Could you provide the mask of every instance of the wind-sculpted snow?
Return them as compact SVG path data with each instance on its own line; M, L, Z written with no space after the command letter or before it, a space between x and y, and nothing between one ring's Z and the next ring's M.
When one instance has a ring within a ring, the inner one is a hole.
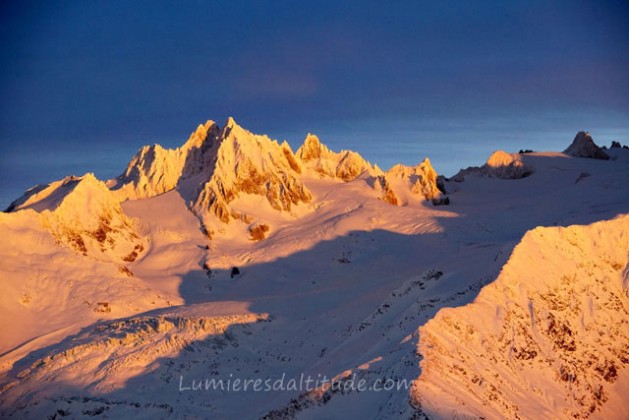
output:
M207 350L238 345L238 334L229 329L235 326L269 320L268 314L244 313L229 315L212 314L211 305L198 305L184 310L173 309L158 315L145 315L124 319L101 322L84 329L76 335L66 339L33 357L23 359L17 363L11 371L4 374L3 387L0 391L0 405L6 407L23 408L36 399L45 403L47 397L57 394L60 389L75 389L95 395L107 393L124 386L126 382L160 359L176 356L183 351L189 351L196 346ZM189 312L194 308L194 316ZM54 405L49 399L47 404Z
M629 261L629 216L625 215L612 220L585 226L537 228L527 233L503 269L497 280L483 289L473 304L454 309L443 309L420 330L419 352L424 356L421 375L416 382L413 396L416 406L437 416L463 415L511 418L532 418L549 417L586 418L591 416L620 419L629 416L626 397L629 386L629 293L626 278Z

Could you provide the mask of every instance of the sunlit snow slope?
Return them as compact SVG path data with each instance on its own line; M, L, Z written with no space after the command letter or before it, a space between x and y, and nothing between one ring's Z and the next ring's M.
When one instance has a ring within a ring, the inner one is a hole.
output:
M0 407L0 415L32 418L97 416L159 418L344 418L350 414L366 418L449 417L454 413L489 417L591 415L622 418L618 397L626 383L626 312L627 217L629 210L629 150L616 147L605 151L609 159L575 157L560 153L493 154L484 166L465 170L452 180L440 179L423 155L414 167L398 165L385 172L351 151L332 152L311 134L295 154L289 145L247 131L230 118L222 128L211 121L198 127L179 149L145 146L121 175L105 184L91 175L72 177L30 190L0 216ZM288 389L274 392L192 391L179 388L193 379L288 379L304 376L335 378L342 383L363 379L370 385L388 379L408 384L392 391L340 391L325 385L313 390ZM442 321L448 314L479 310L478 319L460 314L461 324L475 328L473 338ZM455 366L484 379L480 385Z
M517 246L496 281L485 287L472 304L458 308L442 310L420 330L419 352L424 356L421 376L415 384L414 401L427 412L440 416L459 415L532 418L547 417L584 418L591 414L607 418L628 418L629 412L626 397L629 393L629 276L629 216L625 215L612 220L581 226L537 228L528 232Z

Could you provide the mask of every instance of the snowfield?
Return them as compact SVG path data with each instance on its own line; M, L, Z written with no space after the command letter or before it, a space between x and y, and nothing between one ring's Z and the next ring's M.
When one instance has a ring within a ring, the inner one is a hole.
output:
M629 187L629 150L617 147L604 151L608 159L594 159L553 152L514 154L496 152L483 167L463 170L452 180L439 179L428 159L413 167L398 165L385 172L351 151L332 152L311 134L295 154L288 144L250 133L231 119L221 128L211 121L199 127L181 148L170 150L157 145L142 148L119 177L105 183L88 174L33 188L0 215L0 315L0 415L21 418L101 417L124 418L370 418L584 418L589 417L628 418L623 396L629 391ZM283 382L276 390L191 388L195 384L238 381ZM309 387L285 386L303 378L326 379ZM592 151L589 134L578 139ZM396 385L393 389L374 389L383 384Z

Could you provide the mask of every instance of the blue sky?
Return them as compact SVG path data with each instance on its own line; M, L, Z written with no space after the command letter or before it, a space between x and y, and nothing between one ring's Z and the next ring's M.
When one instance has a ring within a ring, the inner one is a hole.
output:
M629 7L628 1L454 2L447 1L347 2L332 1L183 1L87 1L3 2L0 11L0 204L3 208L23 190L35 184L89 171L104 179L120 173L135 151L144 144L159 143L172 148L181 144L199 123L211 118L222 124L231 115L244 127L299 146L308 132L315 132L331 149L353 148L384 168L398 162L414 164L428 155L438 171L451 176L459 167L481 164L494 149L562 150L579 130L589 130L597 143L608 144L613 139L629 144Z

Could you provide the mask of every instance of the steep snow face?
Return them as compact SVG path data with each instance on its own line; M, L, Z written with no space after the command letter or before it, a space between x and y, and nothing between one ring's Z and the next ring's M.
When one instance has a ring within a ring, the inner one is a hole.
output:
M423 162L415 166L396 165L386 172L384 177L389 188L397 198L397 204L403 205L408 203L417 197L427 200L437 199L441 194L437 186L437 174L427 157ZM383 188L383 192L390 197L391 193L388 192L387 188ZM388 201L385 194L383 200ZM376 185L382 184L378 182Z
M175 149L166 149L159 145L145 146L134 156L124 173L112 180L108 181L107 185L114 191L121 201L132 199L149 198L169 191L176 188L181 179L194 176L210 169L212 160L215 155L218 139L219 127L212 121L208 121L203 125L199 125L182 147Z
M497 280L484 288L473 304L458 308L443 309L420 330L419 352L424 356L421 375L414 385L413 399L423 411L439 416L463 415L510 418L533 418L548 417L583 418L593 415L603 418L627 418L629 414L625 399L629 388L629 292L626 275L629 270L629 214L611 220L584 226L537 228L527 233L515 250Z
M88 173L82 177L71 176L42 188L33 189L11 206L13 212L31 209L39 213L39 219L44 228L52 234L56 242L64 245L83 255L90 255L95 258L131 262L141 254L145 247L143 240L137 234L133 221L124 214L116 197L107 187L92 174Z
M142 147L132 159L124 173L114 180L109 180L107 184L120 198L120 200L146 198L161 194L175 188L179 180L181 169L181 159L176 150L166 149L156 143L155 145Z
M183 146L179 148L182 158L183 165L181 173L180 184L189 179L201 175L200 179L195 180L200 183L207 181L211 177L218 149L221 143L220 133L221 133L220 127L212 120L208 120L204 125L199 125L196 131L192 133L189 139Z
M365 171L373 175L381 175L382 173L379 169L374 167L356 152L344 150L338 153L330 151L325 145L321 144L317 136L309 133L303 144L298 150L296 155L299 160L304 163L304 166L318 174L321 177L326 177L337 178L345 182L355 179Z
M575 157L579 157L597 159L608 160L609 156L597 145L594 142L589 132L578 132L570 146L563 152L566 154Z
M512 153L508 153L499 149L493 153L482 167L471 167L461 170L452 179L458 182L464 181L465 177L469 175L486 176L491 178L506 179L519 179L533 174L533 168L523 163L520 154Z

